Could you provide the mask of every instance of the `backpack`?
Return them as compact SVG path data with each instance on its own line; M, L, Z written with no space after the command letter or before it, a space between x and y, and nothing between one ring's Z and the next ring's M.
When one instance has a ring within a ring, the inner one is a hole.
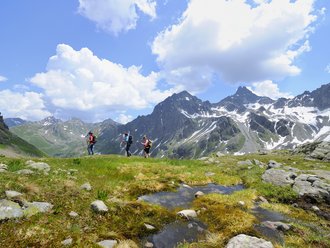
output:
M92 141L94 144L98 141L96 141L96 136L94 135L92 135Z
M152 142L149 138L148 141L148 145L147 145L150 149L152 146Z
M132 135L129 135L128 139L128 143L130 146L133 142L133 140Z

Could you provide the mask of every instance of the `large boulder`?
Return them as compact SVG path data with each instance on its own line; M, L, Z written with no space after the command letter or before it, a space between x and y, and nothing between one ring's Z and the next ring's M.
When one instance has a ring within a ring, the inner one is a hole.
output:
M305 174L301 174L296 178L294 183L293 188L300 196L307 196L313 199L318 202L323 201L330 203L330 184L326 183L319 177L315 175Z
M278 186L283 186L290 185L290 186L294 184L294 180L297 176L297 174L293 172L289 171L282 170L278 169L268 169L270 170L266 170L262 176L263 181L269 183L271 183Z
M256 237L250 236L243 234L239 234L241 235L238 235L229 240L228 245L227 243L226 248L273 248L273 246L271 242Z
M3 220L18 218L24 217L23 216L23 212L20 206L16 203L8 200L2 199L0 201L0 221Z

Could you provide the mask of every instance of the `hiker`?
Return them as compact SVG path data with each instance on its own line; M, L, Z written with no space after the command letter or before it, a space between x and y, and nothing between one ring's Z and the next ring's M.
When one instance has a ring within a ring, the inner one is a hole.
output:
M151 145L152 143L150 139L149 140L145 134L143 137L143 139L141 143L144 147L144 157L147 158L150 156L150 151Z
M91 131L87 134L89 135L87 140L88 148L87 146L88 154L89 155L93 155L94 153L94 146L96 142L96 138L94 134Z
M131 156L130 147L132 145L133 141L132 135L128 135L130 134L127 132L125 132L124 135L122 143L124 143L126 145L125 149L127 157L130 157Z

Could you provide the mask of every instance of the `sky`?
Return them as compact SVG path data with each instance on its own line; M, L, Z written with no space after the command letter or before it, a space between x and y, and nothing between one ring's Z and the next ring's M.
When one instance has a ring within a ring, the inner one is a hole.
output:
M215 103L234 93L239 86L246 86L258 95L266 96L276 99L280 97L293 97L307 90L312 91L330 82L330 0L55 0L0 0L0 111L5 118L18 117L26 120L37 121L51 115L61 119L79 118L87 122L98 122L109 118L124 124L141 115L150 114L156 104L173 94L186 90L201 99Z

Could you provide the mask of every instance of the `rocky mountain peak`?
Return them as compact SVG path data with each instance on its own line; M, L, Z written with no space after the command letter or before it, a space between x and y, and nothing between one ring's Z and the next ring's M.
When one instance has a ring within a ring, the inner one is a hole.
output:
M54 124L62 122L60 119L56 119L54 116L50 116L48 117L47 117L40 121L40 123L44 126L54 125Z

